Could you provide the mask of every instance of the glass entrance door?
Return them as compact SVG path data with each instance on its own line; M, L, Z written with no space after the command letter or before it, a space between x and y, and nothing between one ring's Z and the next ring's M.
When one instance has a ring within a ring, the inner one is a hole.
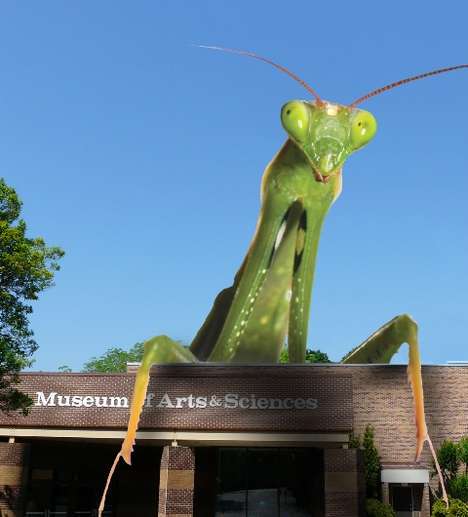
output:
M406 485L390 484L390 500L397 517L416 517L420 515L424 485L420 484L410 484Z
M215 517L318 517L323 515L323 465L322 452L316 449L306 448L221 448L218 452L217 487Z

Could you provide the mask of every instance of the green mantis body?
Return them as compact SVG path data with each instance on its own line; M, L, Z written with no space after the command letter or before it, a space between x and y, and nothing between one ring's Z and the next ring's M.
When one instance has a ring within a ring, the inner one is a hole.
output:
M254 54L242 51L233 51L268 62L300 82L317 98L313 102L297 100L286 103L281 110L281 122L289 138L265 169L262 181L260 214L252 242L231 286L219 293L208 316L188 349L166 336L157 336L146 342L144 357L136 377L127 435L113 465L106 488L120 456L129 464L149 380L151 366L156 363L212 361L227 363L278 362L281 350L287 340L290 363L305 362L311 296L316 257L322 224L329 209L341 193L343 164L349 155L366 145L375 135L377 125L372 113L355 108L357 104L371 96L409 81L467 66L461 65L413 77L374 91L348 106L322 101L312 89L286 69ZM343 363L388 363L403 343L408 343L410 352L408 372L414 395L417 433L416 458L420 455L425 441L429 440L426 424L416 323L407 315L401 315L388 322L344 358Z

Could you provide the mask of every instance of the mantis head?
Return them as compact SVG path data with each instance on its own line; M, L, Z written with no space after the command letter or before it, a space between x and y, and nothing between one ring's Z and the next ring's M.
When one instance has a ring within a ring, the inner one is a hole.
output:
M410 82L439 74L464 68L468 68L468 64L464 64L438 69L406 78L378 88L355 100L349 106L330 103L321 99L315 90L295 74L283 66L249 51L214 46L196 45L202 48L233 53L251 57L266 63L285 73L304 87L316 100L311 102L295 100L284 105L281 111L281 118L282 124L290 139L296 143L307 157L318 181L326 182L328 177L339 171L347 157L353 152L364 146L372 139L376 132L377 124L375 119L371 113L357 108L356 106L376 95Z
M365 146L375 135L377 126L374 116L369 112L323 101L319 102L313 102L294 100L285 104L281 111L281 122L290 139L296 143L306 156L315 172L316 178L320 181L325 181L331 175L339 171L347 157L353 152Z

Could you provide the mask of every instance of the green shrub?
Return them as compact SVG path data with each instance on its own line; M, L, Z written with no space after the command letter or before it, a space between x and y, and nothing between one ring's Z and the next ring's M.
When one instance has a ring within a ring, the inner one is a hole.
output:
M445 503L442 499L439 499L433 504L432 509L431 517L447 517L448 513L448 510Z
M464 503L468 503L468 475L463 474L454 477L449 481L448 486L448 490L451 496L464 502Z
M460 465L460 456L459 447L453 442L449 440L444 440L441 445L437 453L437 457L445 480L449 480L456 475Z
M462 501L458 499L450 499L450 504L447 510L444 500L438 499L433 506L431 517L468 517L468 505Z
M459 440L458 445L458 456L461 463L464 464L465 468L465 474L467 474L468 472L468 436L464 436Z
M364 459L366 486L366 496L369 498L379 499L380 495L381 484L380 477L381 466L379 454L374 442L374 429L369 423L365 430L362 441Z
M382 502L376 499L366 499L366 517L395 517L396 515L393 509L389 505Z

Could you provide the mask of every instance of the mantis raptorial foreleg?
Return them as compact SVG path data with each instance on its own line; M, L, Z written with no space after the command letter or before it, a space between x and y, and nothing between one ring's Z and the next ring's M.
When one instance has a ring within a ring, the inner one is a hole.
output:
M103 512L107 493L113 474L121 457L127 464L131 465L131 455L135 441L140 417L145 401L150 378L151 367L155 364L180 363L184 363L197 362L196 357L185 347L178 342L173 340L167 336L163 335L154 337L144 343L144 354L136 375L126 436L119 451L116 456L113 464L108 475L98 511L99 517Z
M448 502L447 496L439 464L430 438L428 434L425 416L423 387L422 382L417 323L408 314L403 314L392 319L381 327L361 344L344 357L341 362L347 364L358 364L389 363L392 358L398 351L403 343L407 343L409 348L408 379L412 388L415 410L416 432L417 438L415 458L418 462L425 441L428 442L441 483L444 501Z

